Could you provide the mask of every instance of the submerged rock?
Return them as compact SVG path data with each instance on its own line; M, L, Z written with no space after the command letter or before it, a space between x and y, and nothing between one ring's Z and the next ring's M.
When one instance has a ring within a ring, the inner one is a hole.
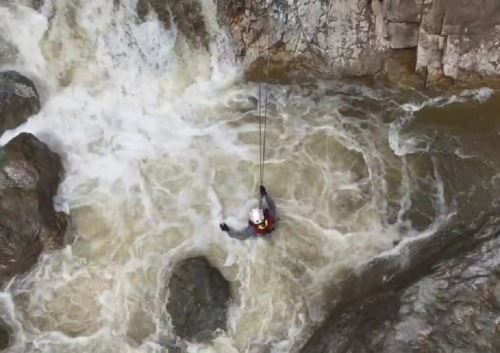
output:
M184 339L192 341L205 341L211 339L218 330L226 330L227 311L230 295L229 283L218 270L214 267L202 256L185 260L176 265L168 285L169 289L169 297L167 305L167 310L172 320L175 334Z
M15 128L25 122L28 117L39 112L40 108L40 102L38 93L32 81L18 73L14 71L8 71L4 72L0 72L0 134L6 130Z
M67 224L66 216L55 211L52 198L56 195L63 171L59 156L51 151L48 147L34 136L27 133L21 133L0 149L0 283L9 279L14 275L25 272L35 264L42 250L62 244Z

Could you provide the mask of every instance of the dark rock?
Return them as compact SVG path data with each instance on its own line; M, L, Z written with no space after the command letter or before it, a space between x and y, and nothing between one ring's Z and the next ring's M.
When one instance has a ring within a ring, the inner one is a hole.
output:
M159 20L164 26L168 30L171 26L171 18L168 6L168 1L150 0L139 0L137 3L137 12L139 16L143 21L151 9L157 14Z
M232 37L237 58L242 61L248 76L254 76L256 62L263 58L291 63L300 58L302 71L308 72L321 79L358 76L378 76L383 66L398 64L393 59L391 63L385 62L385 58L393 58L389 51L417 47L415 71L426 76L424 84L428 87L442 88L459 85L471 87L500 82L500 2L496 0L355 0L350 1L338 0L252 1L239 1L218 1L217 13L221 24L228 26ZM286 65L281 65L285 70L272 70L268 76L277 73L271 80L287 84L290 75L283 76L281 71L286 71ZM280 58L275 57L276 51L269 48L279 48Z
M137 12L140 19L144 20L148 13L152 10L157 14L158 18L162 23L166 29L170 29L173 21L179 30L188 40L193 46L208 49L208 34L199 0L139 0L137 4Z
M420 73L415 73L416 59L416 48L412 48L408 49L402 49L390 51L384 61L383 69L381 73L385 75L385 80L393 85L397 86L416 87L421 88L424 86L425 76Z
M26 121L29 116L37 113L40 109L40 103L38 94L34 85L29 79L14 71L0 72L0 134L6 130L15 128Z
M379 352L385 353L408 352L477 352L494 353L500 351L500 326L498 320L500 313L500 226L498 218L494 215L484 222L480 228L472 235L465 234L439 256L435 254L428 259L434 258L437 264L430 266L421 261L416 265L409 264L406 273L397 274L386 271L392 266L379 267L378 272L385 273L386 282L374 286L370 281L359 282L350 291L354 297L361 298L355 289L368 295L354 303L338 307L321 328L317 330L302 350L303 353L341 353L354 352L358 353ZM378 293L371 292L365 287L378 288ZM448 243L443 241L438 247Z
M387 0L383 3L385 4L386 17L388 21L395 22L404 22L419 23L422 11L423 0Z
M195 47L203 47L208 50L209 39L208 34L199 0L175 0L171 2L171 11L175 22L179 29Z
M14 275L27 271L36 262L39 255L43 249L62 245L64 235L67 225L66 217L62 213L58 213L54 210L53 199L57 191L63 170L59 156L49 150L47 146L32 135L27 133L21 133L0 149L0 284Z
M39 11L44 4L45 0L32 0L31 6L36 10Z
M389 22L387 25L387 29L390 41L390 45L392 49L397 49L412 48L417 46L418 42L418 38L419 28L418 24L408 23L403 23Z
M4 320L0 317L0 350L7 348L10 346L11 342L12 331L10 327L6 324Z
M175 266L172 276L169 282L169 297L167 305L167 310L172 319L175 334L184 339L192 341L205 341L210 339L215 335L217 330L226 330L227 310L230 294L229 284L217 269L213 266L202 256L185 260Z

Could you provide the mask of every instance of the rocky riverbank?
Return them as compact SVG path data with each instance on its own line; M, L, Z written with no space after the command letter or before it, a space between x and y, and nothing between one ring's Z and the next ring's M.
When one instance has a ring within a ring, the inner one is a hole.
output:
M370 291L373 287L370 280L365 282L368 286L364 297L345 305L338 305L319 330L315 332L301 351L303 353L357 352L361 353L374 351L392 353L405 351L414 352L498 352L500 348L500 278L499 274L500 266L500 228L498 216L492 215L481 222L479 229L463 230L457 233L453 242L442 240L434 244L433 249L442 249L426 260L400 273L386 272L387 284L375 291ZM373 267L369 267L367 273L371 279ZM433 253L432 249L428 249L427 253Z
M5 285L13 276L22 274L33 267L42 251L62 245L68 222L67 215L54 209L53 200L63 176L63 167L59 156L50 150L46 145L31 134L21 133L4 146L0 147L0 285ZM14 128L23 123L40 109L40 101L34 84L27 78L16 72L10 71L0 73L0 132ZM9 343L9 328L5 323L0 325L0 347L6 347Z

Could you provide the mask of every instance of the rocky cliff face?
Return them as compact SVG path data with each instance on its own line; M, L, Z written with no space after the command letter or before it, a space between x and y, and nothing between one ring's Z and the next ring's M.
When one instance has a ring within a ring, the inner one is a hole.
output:
M385 353L408 352L481 352L495 353L500 351L500 256L499 219L494 215L480 230L448 254L444 253L441 261L421 273L413 272L411 276L398 280L395 286L388 286L376 295L369 296L353 305L339 308L310 339L301 353L354 353L381 352ZM456 251L469 250L455 258Z
M208 49L208 33L202 12L202 6L198 0L177 0L173 1L151 0L139 0L137 3L137 12L140 18L144 19L152 10L167 29L174 24L193 46Z
M240 0L219 5L219 14L222 21L229 26L240 56L248 63L250 78L259 79L262 74L258 59L266 58L269 63L268 77L282 79L278 73L309 71L331 76L352 76L371 75L382 76L394 81L434 85L445 82L467 84L479 80L500 79L500 2L493 0L308 0L290 1Z

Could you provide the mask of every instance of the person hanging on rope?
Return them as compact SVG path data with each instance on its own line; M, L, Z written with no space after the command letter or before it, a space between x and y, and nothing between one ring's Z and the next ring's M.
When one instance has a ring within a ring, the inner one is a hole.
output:
M268 194L264 186L260 184L260 190L261 202L259 202L259 207L251 209L249 216L248 226L240 231L228 226L226 223L220 223L220 229L228 234L230 237L242 240L252 237L258 237L265 236L273 231L277 221L277 213L275 204L272 198ZM268 207L263 208L261 205L263 200L266 202Z

